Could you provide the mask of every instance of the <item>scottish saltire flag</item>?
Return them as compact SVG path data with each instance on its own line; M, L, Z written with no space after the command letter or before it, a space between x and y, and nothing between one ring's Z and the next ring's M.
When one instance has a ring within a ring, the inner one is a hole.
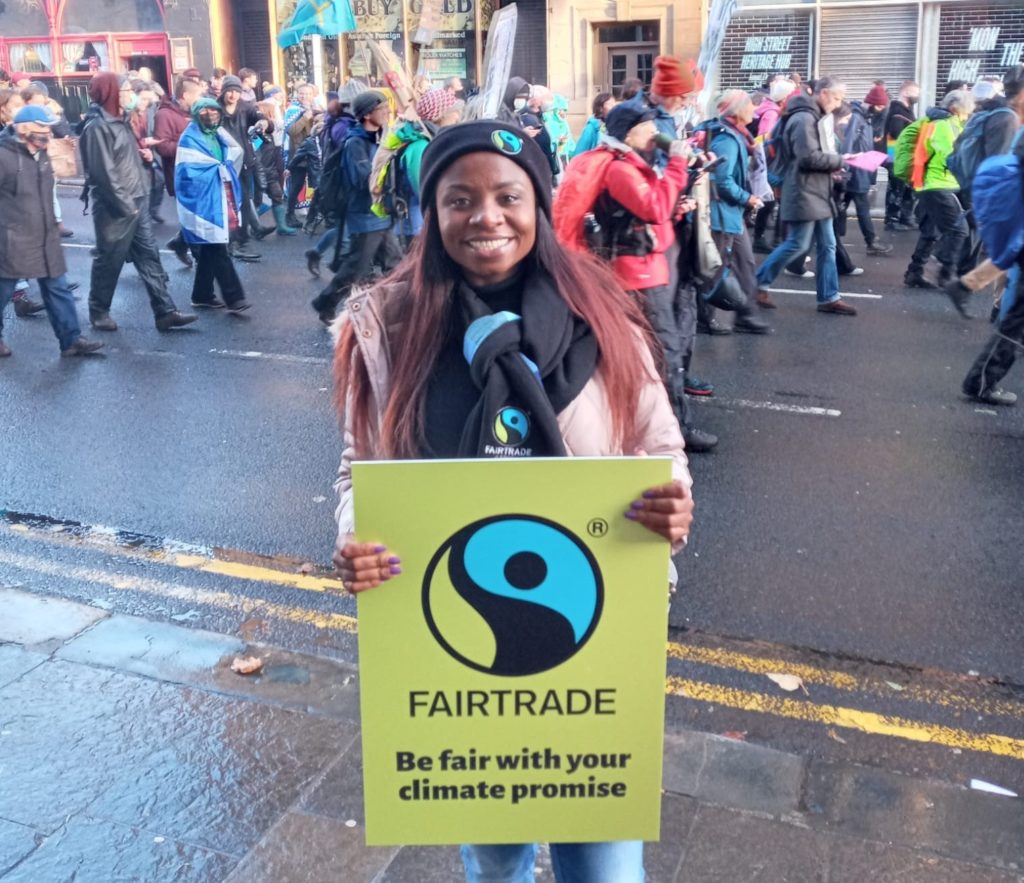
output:
M193 120L181 135L176 154L174 181L179 221L186 241L191 244L227 244L230 234L228 198L226 184L230 185L236 211L240 212L241 190L238 174L243 158L242 147L220 127L214 135L221 145L223 160L215 156L207 137Z
M280 32L277 39L280 47L284 49L297 44L305 37L315 35L334 37L341 33L354 32L357 27L349 0L299 0L293 15L287 24Z

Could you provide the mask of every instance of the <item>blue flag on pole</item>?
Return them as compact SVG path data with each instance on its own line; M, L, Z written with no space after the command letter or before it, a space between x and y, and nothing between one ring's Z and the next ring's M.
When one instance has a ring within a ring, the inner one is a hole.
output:
M357 27L349 0L299 0L293 15L287 24L280 32L277 39L280 47L284 49L297 44L305 37L315 35L334 37L341 33L354 32Z

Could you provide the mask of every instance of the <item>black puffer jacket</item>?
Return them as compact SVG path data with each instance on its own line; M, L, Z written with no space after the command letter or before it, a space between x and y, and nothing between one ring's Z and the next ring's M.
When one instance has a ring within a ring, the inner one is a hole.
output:
M132 218L147 200L150 188L149 175L143 164L135 135L127 121L121 117L114 117L97 105L92 105L79 144L89 194L93 205L115 218Z
M66 269L53 204L54 177L47 153L42 151L34 157L17 137L7 130L0 139L0 278L11 279L53 278L63 275Z
M833 145L822 146L819 134L819 126L823 113L816 99L803 95L796 95L789 100L786 110L776 127L782 126L782 148L785 169L781 191L781 219L786 222L814 221L835 217L832 173L842 168L843 160Z

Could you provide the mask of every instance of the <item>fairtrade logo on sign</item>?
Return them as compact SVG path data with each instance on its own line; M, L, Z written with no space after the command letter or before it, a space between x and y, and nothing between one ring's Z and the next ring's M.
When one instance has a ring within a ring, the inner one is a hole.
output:
M495 675L524 676L550 670L572 658L594 633L603 607L603 580L596 561L584 543L567 529L551 521L529 515L505 515L484 519L466 526L446 540L432 558L424 578L422 600L425 617L434 638L449 655L470 668Z
M519 409L512 407L504 407L499 411L494 420L493 433L497 442L504 445L517 446L521 444L527 439L530 429L529 419L525 413Z

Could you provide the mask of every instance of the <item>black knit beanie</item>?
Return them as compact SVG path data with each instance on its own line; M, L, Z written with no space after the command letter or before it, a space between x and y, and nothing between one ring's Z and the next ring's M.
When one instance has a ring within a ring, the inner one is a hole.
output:
M529 176L535 189L537 202L547 217L551 218L552 178L550 165L541 148L521 128L494 120L478 120L441 128L423 153L420 180L420 203L425 207L433 205L437 185L443 173L460 157L475 152L490 152L502 155L519 165Z

